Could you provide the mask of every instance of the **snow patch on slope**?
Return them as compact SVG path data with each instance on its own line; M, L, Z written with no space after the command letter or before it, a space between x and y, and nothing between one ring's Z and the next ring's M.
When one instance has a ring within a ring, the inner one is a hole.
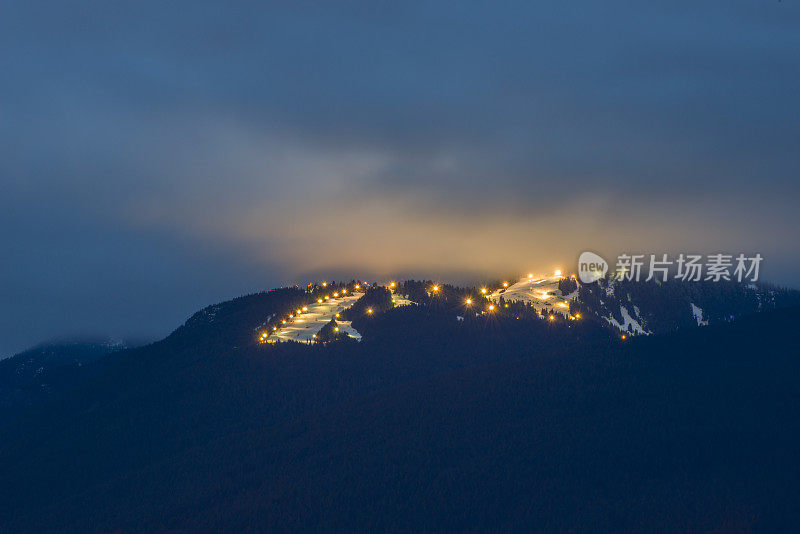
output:
M620 312L623 319L622 323L618 322L611 314L609 317L603 317L608 323L614 326L621 331L626 332L631 332L638 335L648 335L652 333L644 330L637 320L632 317L625 306L620 306Z
M708 325L708 320L703 320L703 310L699 307L692 303L691 305L692 312L697 322L697 326L704 326Z

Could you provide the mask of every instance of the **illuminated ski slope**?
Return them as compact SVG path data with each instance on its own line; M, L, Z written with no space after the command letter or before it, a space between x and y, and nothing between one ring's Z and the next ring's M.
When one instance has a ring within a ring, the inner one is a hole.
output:
M392 302L395 307L411 305L415 304L414 302L398 294L392 294Z
M569 307L567 302L571 295L563 296L558 286L562 277L560 273L548 276L528 275L506 289L498 289L487 296L491 301L498 302L501 296L505 301L520 301L530 303L539 313L543 309L561 311L566 313Z
M281 328L270 338L273 342L284 341L313 342L315 334L326 324L338 314L348 308L364 294L356 293L345 297L332 298L321 303L313 303L308 305L308 311L295 316L289 323ZM340 330L357 339L361 338L360 334L346 321L337 320Z
M294 341L308 343L314 343L316 334L332 319L336 319L340 331L357 340L361 340L361 334L351 326L351 322L338 319L337 315L350 307L362 296L364 292L356 292L345 297L331 298L322 302L311 303L307 307L307 311L296 315L278 330L269 339L270 343L285 341ZM392 301L395 307L414 304L413 302L393 292Z

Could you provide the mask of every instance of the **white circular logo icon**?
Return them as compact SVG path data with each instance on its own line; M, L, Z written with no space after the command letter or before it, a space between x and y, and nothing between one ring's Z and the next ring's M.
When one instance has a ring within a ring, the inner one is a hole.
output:
M578 274L581 282L589 284L597 281L605 276L608 271L608 263L600 256L592 252L587 251L580 254L578 262Z

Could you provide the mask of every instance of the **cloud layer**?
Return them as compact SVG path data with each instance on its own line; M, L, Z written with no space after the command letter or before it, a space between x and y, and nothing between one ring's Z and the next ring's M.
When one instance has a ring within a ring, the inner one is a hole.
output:
M799 115L800 10L789 3L722 2L709 4L569 3L544 9L530 4L422 3L395 5L353 2L325 7L303 2L288 5L139 2L128 6L96 1L74 6L12 1L0 19L0 234L7 259L0 266L0 356L46 338L82 332L156 336L166 333L199 306L237 294L314 277L410 275L466 279L571 264L582 250L661 252L762 252L766 277L797 286L796 208L800 196Z

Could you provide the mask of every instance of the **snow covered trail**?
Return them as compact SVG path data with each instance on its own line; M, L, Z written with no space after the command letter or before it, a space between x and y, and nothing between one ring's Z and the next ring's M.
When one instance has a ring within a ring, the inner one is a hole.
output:
M415 305L416 303L408 299L404 296L397 294L393 293L392 298L392 302L394 307L406 306L411 305Z
M341 321L337 320L338 328L339 326L340 331L355 339L360 341L362 336L356 329L352 327L351 322L347 321Z
M308 310L297 315L286 324L281 327L269 338L268 343L284 341L295 341L309 343L314 343L314 336L332 319L336 319L340 331L357 340L361 340L361 334L352 326L350 321L337 320L336 315L351 307L364 293L359 291L344 297L331 298L320 303L316 302L307 305ZM392 301L395 307L414 304L413 302L393 292Z
M284 341L313 342L314 336L326 324L338 314L348 308L364 294L356 293L344 297L332 298L321 303L316 302L308 305L308 311L295 316L292 320L281 328L270 338L271 342ZM351 326L350 322L337 320L340 329L356 339L361 339L360 334Z
M560 275L542 276L527 276L522 278L516 283L505 289L499 289L488 295L489 299L495 302L499 301L500 297L507 301L520 301L529 303L539 312L544 309L553 309L567 311L569 306L565 297L561 295L559 288L559 281L564 277Z

